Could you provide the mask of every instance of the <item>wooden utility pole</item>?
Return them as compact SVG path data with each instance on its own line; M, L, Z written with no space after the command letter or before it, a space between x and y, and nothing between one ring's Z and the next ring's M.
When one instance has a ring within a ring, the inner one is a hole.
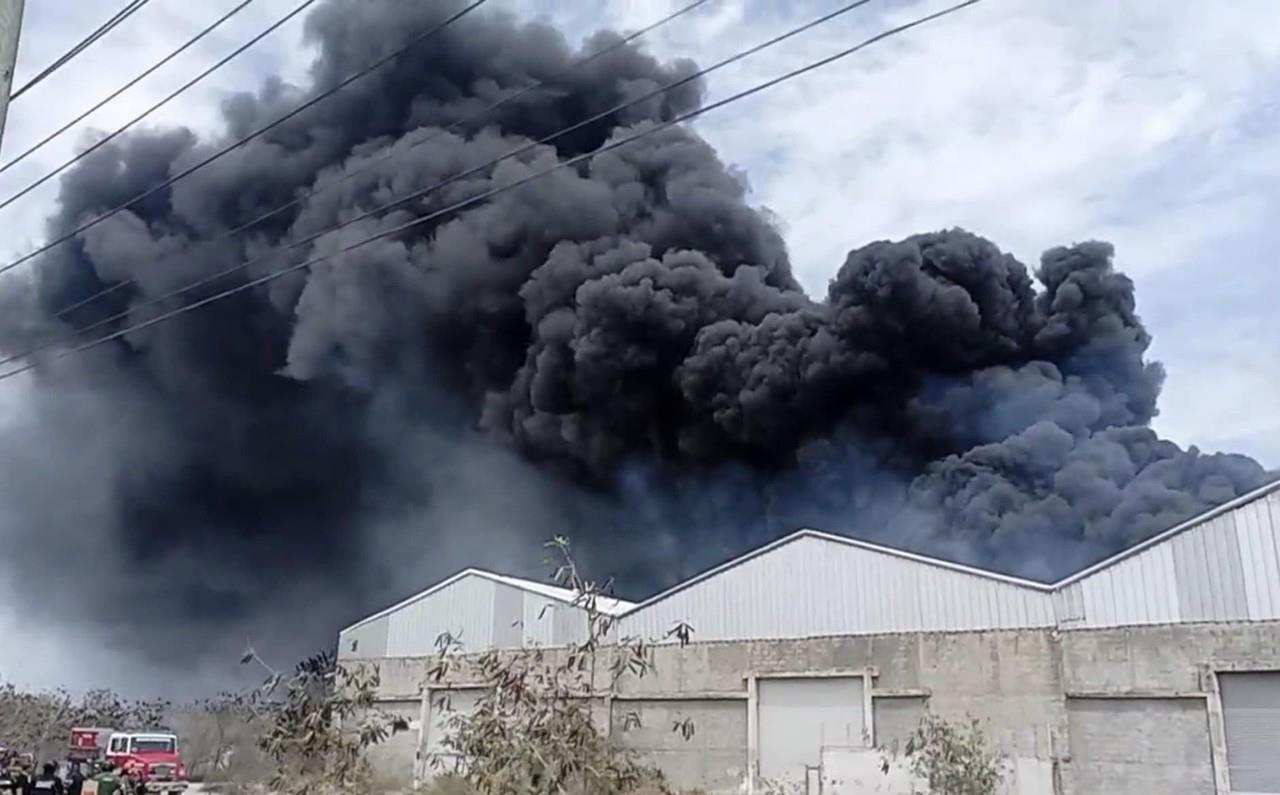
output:
M0 0L0 141L2 141L13 77L25 0Z

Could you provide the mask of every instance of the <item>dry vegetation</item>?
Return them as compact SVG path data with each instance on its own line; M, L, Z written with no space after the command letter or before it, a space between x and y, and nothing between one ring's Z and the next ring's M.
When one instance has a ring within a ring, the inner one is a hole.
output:
M585 640L551 652L539 649L526 653L491 651L471 660L460 655L457 640L446 634L437 641L439 652L427 678L438 709L449 709L448 683L460 679L492 683L469 713L453 712L445 723L449 734L442 745L454 762L450 767L433 760L438 770L456 777L448 786L465 785L484 795L561 795L624 795L672 792L661 772L609 741L591 710L602 692L612 691L623 677L645 677L654 669L649 641L634 637L612 638L615 619L600 608L602 600L611 598L609 586L586 579L579 571L565 539L555 539L547 545L556 556L555 582L575 593L575 603L587 617ZM668 635L687 643L691 629L679 624ZM695 728L686 722L671 728L690 737Z
M39 691L24 691L9 683L0 683L0 744L24 752L34 753L41 758L59 758L65 753L71 726L109 726L122 729L138 729L154 727L164 722L171 706L168 702L159 700L129 701L108 690L91 690L77 697L65 690Z

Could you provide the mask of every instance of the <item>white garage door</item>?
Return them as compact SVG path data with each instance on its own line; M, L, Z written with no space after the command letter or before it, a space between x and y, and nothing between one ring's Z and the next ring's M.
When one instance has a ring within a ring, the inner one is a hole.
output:
M1219 684L1223 707L1229 772L1232 792L1238 795L1280 795L1280 672L1219 674Z
M441 772L449 772L455 769L458 760L444 744L450 732L451 720L457 716L466 716L472 713L484 691L477 689L436 690L429 692L428 715L425 735L423 739L423 754L421 776L426 781Z
M758 715L759 775L764 787L779 787L788 792L804 792L814 770L820 766L823 748L864 747L863 680L859 677L833 678L807 678L761 679L758 683Z
M403 719L411 725L408 730L395 733L370 749L369 759L381 783L408 786L411 782L419 739L419 721L421 713L421 700L379 701L375 708L387 715Z

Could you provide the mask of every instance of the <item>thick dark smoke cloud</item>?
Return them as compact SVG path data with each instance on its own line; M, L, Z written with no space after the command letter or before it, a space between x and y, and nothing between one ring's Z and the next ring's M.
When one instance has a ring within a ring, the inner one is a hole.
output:
M671 128L458 213L79 356L42 364L0 439L5 574L48 571L44 587L13 597L40 618L93 626L116 645L162 665L223 653L249 633L293 652L330 639L337 626L465 563L534 573L541 540L556 532L576 537L590 559L638 595L806 523L1033 576L1055 577L1262 483L1263 468L1245 457L1185 451L1150 430L1163 372L1145 357L1150 340L1136 313L1133 284L1114 268L1111 247L1092 241L1047 252L1034 272L989 241L958 229L856 247L818 300L798 288L781 235L747 202L744 184L692 130ZM0 348L11 354L46 336L132 308L128 323L153 316L142 301L251 257L269 255L241 280L327 252L697 107L703 90L697 81L296 251L282 246L692 72L629 47L563 77L553 77L576 53L553 29L474 14L398 63L41 259L33 285L4 285ZM65 178L51 234L113 206L222 145L183 130L139 132L102 149ZM397 45L457 3L332 2L312 14L307 30L319 49L313 85L325 87ZM271 82L225 103L226 136L238 136L281 113L313 90ZM203 242L299 194L335 183L390 149L397 154L229 244ZM442 135L439 130L534 79L551 81L485 122ZM59 321L56 310L126 278L132 285ZM616 40L604 32L584 44L587 51Z

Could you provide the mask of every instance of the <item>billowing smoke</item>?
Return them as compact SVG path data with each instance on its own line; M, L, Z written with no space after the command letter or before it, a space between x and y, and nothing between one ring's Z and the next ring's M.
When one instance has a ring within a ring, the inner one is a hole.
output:
M1262 483L1264 470L1246 457L1185 451L1150 430L1162 378L1136 310L1132 282L1115 269L1110 245L1092 241L1046 252L1034 272L981 237L956 229L853 249L821 299L805 296L792 274L785 243L712 148L690 129L670 128L417 228L77 356L42 363L0 436L5 574L45 572L41 587L15 596L42 619L78 617L152 660L180 662L255 635L290 639L291 648L328 641L339 625L465 563L536 573L542 538L564 532L634 596L802 525L818 526L1036 577L1053 578ZM557 77L576 52L551 28L476 13L381 72L39 260L33 285L4 284L0 347L9 355L67 329L131 310L114 328L155 315L142 302L250 258L264 258L247 271L167 304L170 308L403 223L697 107L703 88L696 80L563 138L295 250L283 245L441 180L694 71L690 62L661 63L631 46ZM87 159L64 179L53 235L112 207L222 145L182 129L130 135ZM327 86L404 41L449 3L329 2L310 16L315 86ZM271 82L225 103L226 135L234 138L287 110L312 90ZM295 210L216 247L201 244L294 197L333 185ZM440 130L536 79L548 84L465 130ZM125 279L131 285L59 319L58 310ZM605 32L585 42L587 52L617 40Z

